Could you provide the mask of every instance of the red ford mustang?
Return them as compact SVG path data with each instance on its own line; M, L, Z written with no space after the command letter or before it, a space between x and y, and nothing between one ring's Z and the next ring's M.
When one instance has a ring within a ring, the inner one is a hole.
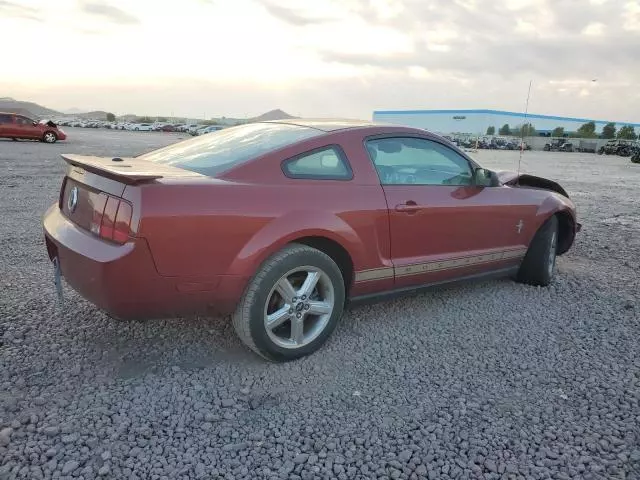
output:
M255 123L231 128L191 139L133 158L116 158L63 155L68 165L58 202L47 211L43 222L48 253L61 277L85 298L118 318L144 318L203 312L231 313L236 331L247 346L270 360L285 361L315 352L327 339L340 319L346 302L487 275L513 275L519 282L546 286L552 279L556 256L568 252L579 229L574 205L560 185L544 178L486 170L446 140L420 129L353 122L299 120Z
M46 143L54 143L59 140L66 140L66 133L50 120L43 120L38 122L24 116L12 113L6 113L0 112L0 138L10 138L14 140L21 139L26 139L39 140Z

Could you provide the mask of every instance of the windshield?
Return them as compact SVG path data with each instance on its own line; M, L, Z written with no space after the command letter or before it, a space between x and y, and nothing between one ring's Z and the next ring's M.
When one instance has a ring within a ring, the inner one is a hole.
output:
M296 125L272 123L253 123L220 130L153 151L137 157L144 160L170 165L210 176L214 176L235 166L274 150L299 141L324 134L320 130Z

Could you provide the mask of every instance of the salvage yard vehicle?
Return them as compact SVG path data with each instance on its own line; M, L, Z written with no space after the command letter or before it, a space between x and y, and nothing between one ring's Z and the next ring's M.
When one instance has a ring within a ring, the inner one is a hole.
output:
M551 142L546 143L542 150L546 151L573 152L573 144L562 139L556 139Z
M287 361L310 354L322 346L338 324L348 300L353 303L462 280L508 275L525 284L545 286L552 281L557 256L569 251L580 228L572 200L558 183L532 175L492 171L483 167L445 139L421 129L364 122L297 120L248 123L200 136L131 158L61 155L67 164L58 202L50 207L42 220L46 247L53 264L59 293L65 283L112 316L125 319L161 317L210 312L231 316L237 334L249 348L272 361Z
M25 116L7 112L7 113L0 112L0 138L10 138L14 140L22 139L39 140L45 143L54 143L59 140L66 140L66 133L61 129L51 120L46 120L36 121Z
M633 142L625 140L612 140L607 141L605 145L601 147L597 154L600 154L625 156L631 156L632 150Z

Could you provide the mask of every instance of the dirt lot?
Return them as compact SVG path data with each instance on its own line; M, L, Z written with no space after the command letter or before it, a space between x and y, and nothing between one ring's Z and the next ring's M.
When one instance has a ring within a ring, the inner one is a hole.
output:
M0 141L0 479L85 478L141 479L288 478L399 478L640 479L640 167L623 158L573 153L525 152L521 170L561 181L576 202L583 230L571 252L559 259L558 275L550 288L526 287L505 279L443 289L395 301L351 309L324 349L309 358L283 365L268 364L243 348L226 319L194 318L147 322L118 322L110 319L67 289L63 308L56 301L52 272L43 244L40 221L45 209L56 200L63 173L62 152L120 156L135 154L179 140L185 135L67 128L70 140L56 144ZM482 151L474 155L489 168L516 169L518 152Z

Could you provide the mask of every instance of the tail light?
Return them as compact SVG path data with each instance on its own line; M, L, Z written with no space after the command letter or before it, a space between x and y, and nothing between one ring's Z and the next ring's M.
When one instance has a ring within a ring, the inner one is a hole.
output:
M132 208L131 204L126 201L116 197L101 193L98 201L94 204L93 219L90 228L91 232L104 239L110 241L120 244L124 244L132 235L131 228Z

